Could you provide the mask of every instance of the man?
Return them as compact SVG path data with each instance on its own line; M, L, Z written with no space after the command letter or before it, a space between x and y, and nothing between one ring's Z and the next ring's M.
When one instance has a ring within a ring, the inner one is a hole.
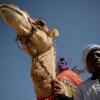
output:
M100 100L100 45L94 44L93 44L86 46L86 47L83 51L83 57L82 57L84 65L87 69L87 71L91 74L93 75L87 80L79 85L78 87L75 95L74 100Z
M69 69L66 61L65 62L65 58L61 57L63 58L60 58L58 64L57 65L58 73L63 72L61 71L68 70Z
M78 85L77 88L76 92L73 98L71 98L73 100L100 100L100 45L94 44L90 44L92 45L88 45L84 48L83 52L83 56L82 57L84 65L87 69L87 71L91 74L93 75L90 78L83 82ZM60 97L62 94L62 98L63 96L65 93L65 92L62 85L57 81L55 83L55 79L54 81L54 87L57 87L53 89L55 90L54 95L56 94L58 98L58 100L70 100L70 98L67 98L67 96L65 96L63 97L67 99L59 99L59 95ZM56 89L60 88L59 89L59 90Z

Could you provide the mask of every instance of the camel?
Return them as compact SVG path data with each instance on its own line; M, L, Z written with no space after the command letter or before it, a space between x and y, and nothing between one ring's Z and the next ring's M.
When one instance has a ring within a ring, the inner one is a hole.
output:
M13 27L16 31L17 39L19 39L21 41L21 45L24 50L29 54L32 59L32 66L31 75L34 82L34 85L37 97L38 96L42 96L46 97L50 95L51 89L51 82L52 78L55 78L55 48L53 42L53 37L58 35L58 31L55 29L51 29L51 31L47 31L47 30L40 26L36 23L31 23L29 20L29 15L25 12L21 10L17 6L10 4L4 4L0 5L0 15L3 19L5 23Z
M46 23L42 20L32 20L29 14L22 10L20 8L13 4L1 4L0 7L0 16L4 21L7 24L13 27L16 31L17 40L20 41L21 45L21 46L25 52L29 54L32 60L31 75L32 79L34 83L34 87L36 95L37 96L47 97L51 95L51 90L52 88L51 83L52 79L55 79L56 75L56 49L54 45L54 37L58 36L59 34L58 30L56 29L52 29L48 30L47 27ZM72 83L68 81L62 80L66 85L67 87L68 85L71 87L73 86L74 90L75 88Z

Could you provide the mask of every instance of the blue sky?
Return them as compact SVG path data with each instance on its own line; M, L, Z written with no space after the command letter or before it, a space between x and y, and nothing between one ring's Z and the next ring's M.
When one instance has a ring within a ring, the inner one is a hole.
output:
M22 9L28 11L29 14L34 18L43 18L48 24L48 28L52 28L56 27L59 31L60 35L55 39L57 51L57 60L58 58L63 56L64 57L68 60L72 59L70 66L72 67L75 65L79 65L79 68L83 68L81 60L82 49L88 44L90 44L95 43L100 44L100 0L0 0L0 4L5 3L13 3L17 5ZM30 75L31 64L31 60L29 56L18 48L15 41L14 41L16 37L15 31L12 27L5 25L3 21L0 18L0 81L0 100L35 100L34 96L33 85ZM90 76L86 73L85 73L81 75L83 79L86 79Z

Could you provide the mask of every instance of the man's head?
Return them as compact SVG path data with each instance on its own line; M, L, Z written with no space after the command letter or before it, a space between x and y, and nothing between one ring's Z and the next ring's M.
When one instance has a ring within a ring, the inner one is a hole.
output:
M60 58L60 60L61 64L65 64L65 58Z
M84 65L90 73L100 73L100 45L95 44L91 44L91 45L86 46L83 51L83 61Z

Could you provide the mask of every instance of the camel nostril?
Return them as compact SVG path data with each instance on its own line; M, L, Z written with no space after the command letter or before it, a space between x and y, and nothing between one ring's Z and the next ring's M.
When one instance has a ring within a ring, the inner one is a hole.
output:
M0 10L0 18L2 15L3 14L5 13L5 10L1 9Z
M0 14L4 14L6 11L4 9L0 9Z
M0 10L2 7L2 5L0 5Z
M5 10L1 10L2 13L5 13Z

